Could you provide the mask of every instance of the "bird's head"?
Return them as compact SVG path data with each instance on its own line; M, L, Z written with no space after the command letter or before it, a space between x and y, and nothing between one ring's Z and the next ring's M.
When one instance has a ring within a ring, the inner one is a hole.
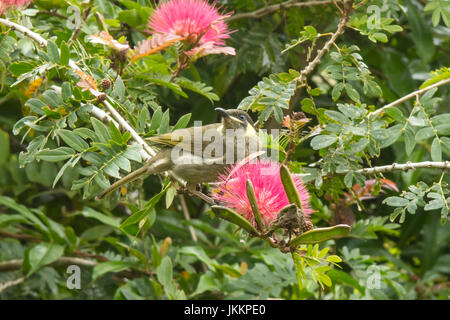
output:
M236 109L230 109L226 110L222 108L216 108L215 110L219 112L222 116L222 120L223 130L230 129L243 129L247 132L250 131L255 132L253 120L250 117L245 111Z

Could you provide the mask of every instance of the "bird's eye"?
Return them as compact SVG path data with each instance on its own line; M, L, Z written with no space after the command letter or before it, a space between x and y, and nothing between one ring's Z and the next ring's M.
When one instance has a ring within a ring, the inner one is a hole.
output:
M240 120L241 120L245 122L246 121L246 117L243 115L241 115L239 116Z

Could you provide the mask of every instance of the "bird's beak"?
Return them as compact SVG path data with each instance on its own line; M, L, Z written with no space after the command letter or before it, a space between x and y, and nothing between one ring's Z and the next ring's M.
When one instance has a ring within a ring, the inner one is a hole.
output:
M219 112L223 118L230 118L230 116L225 109L221 108L215 108L215 111Z

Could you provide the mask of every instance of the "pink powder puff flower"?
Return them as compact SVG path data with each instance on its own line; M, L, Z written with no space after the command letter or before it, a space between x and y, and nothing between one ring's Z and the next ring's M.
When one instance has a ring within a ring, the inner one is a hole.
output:
M230 167L227 172L219 177L221 184L212 193L212 198L216 200L222 205L234 210L256 226L255 221L251 206L246 193L246 182L249 178L253 186L257 204L264 222L268 225L276 218L279 211L284 207L290 204L286 194L279 174L280 168L280 163L271 161L256 160L243 165L237 164ZM308 216L314 211L310 208L310 195L301 181L299 177L292 175L296 187L299 193L303 210L305 215Z
M230 15L221 15L215 5L215 3L211 5L205 0L172 0L161 4L150 17L148 26L156 34L161 34L167 36L175 36L182 37L184 42L195 46L189 51L185 53L188 55L198 57L210 54L224 54L235 55L234 48L225 46L225 39L229 38L229 34L228 27L224 20Z
M5 10L10 8L12 9L20 7L24 7L24 6L29 4L34 0L0 0L0 14L2 14Z

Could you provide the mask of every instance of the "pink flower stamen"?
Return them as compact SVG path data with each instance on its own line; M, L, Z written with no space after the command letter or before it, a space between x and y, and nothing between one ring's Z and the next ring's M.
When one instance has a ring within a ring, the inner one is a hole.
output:
M258 160L249 163L232 165L225 174L220 176L221 185L212 192L212 197L221 204L234 210L250 221L255 224L253 213L246 192L246 183L249 178L253 186L257 204L264 222L268 225L275 219L279 211L284 207L290 203L286 194L279 174L280 166L279 162L263 161ZM305 215L308 216L314 211L310 208L310 195L302 183L300 178L293 175L293 179L300 196L303 210Z
M224 40L230 37L227 25L224 20L228 16L220 14L214 4L210 4L204 0L173 0L160 4L150 18L148 26L155 34L167 36L176 36L186 38L185 42L195 47L187 52L188 55L197 57L209 54L235 54L234 48L226 47Z

